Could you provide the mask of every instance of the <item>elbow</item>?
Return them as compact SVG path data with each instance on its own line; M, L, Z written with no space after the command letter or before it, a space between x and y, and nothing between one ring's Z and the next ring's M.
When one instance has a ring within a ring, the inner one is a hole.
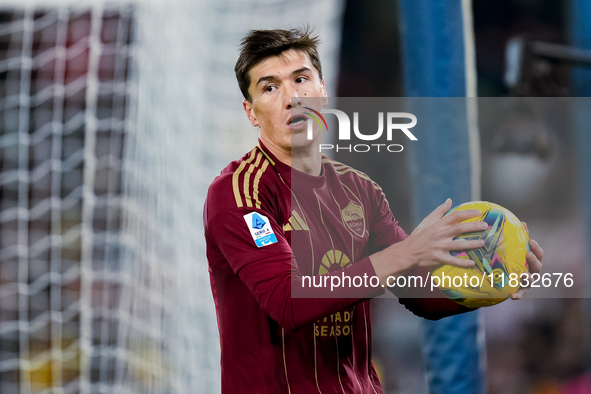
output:
M285 334L290 334L296 332L306 325L304 324L298 324L292 319L285 316L275 316L277 317L270 316L271 320L285 332Z
M313 320L305 319L305 316L297 317L293 310L293 305L290 304L284 308L278 313L270 315L271 319L272 319L287 333L292 333L298 331L303 328L307 326Z
M309 303L307 299L288 298L282 302L272 305L267 311L270 318L275 322L287 333L292 333L300 330L306 327L311 323L319 319L323 315L317 315Z

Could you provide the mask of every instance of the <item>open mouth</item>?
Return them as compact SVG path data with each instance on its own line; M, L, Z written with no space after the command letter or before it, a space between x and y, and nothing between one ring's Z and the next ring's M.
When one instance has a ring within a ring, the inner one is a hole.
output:
M307 119L305 116L301 115L296 115L292 117L291 117L288 123L291 127L296 127L300 126L305 123Z

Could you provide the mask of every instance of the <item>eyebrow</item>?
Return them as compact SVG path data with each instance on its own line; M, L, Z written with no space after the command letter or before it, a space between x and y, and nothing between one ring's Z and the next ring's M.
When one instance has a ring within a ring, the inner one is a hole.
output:
M273 81L277 81L278 79L277 77L273 76L264 76L260 78L259 78L256 84L257 87L261 82ZM302 68L295 70L290 74L293 76L299 74L310 72L312 71L310 68L306 67L302 67Z

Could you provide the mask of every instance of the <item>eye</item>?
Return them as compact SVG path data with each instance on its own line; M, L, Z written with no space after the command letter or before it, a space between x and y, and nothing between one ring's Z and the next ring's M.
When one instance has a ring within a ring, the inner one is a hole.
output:
M307 79L306 77L300 76L301 77L297 77L295 80L296 83L302 83L306 81Z
M276 88L276 87L272 85L268 85L264 87L264 92L268 93L273 92Z

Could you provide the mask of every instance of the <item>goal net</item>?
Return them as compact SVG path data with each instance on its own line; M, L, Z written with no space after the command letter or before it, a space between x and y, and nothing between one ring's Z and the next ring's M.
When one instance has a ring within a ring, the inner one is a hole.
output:
M220 379L218 334L203 239L202 209L207 186L229 161L236 159L255 145L257 134L244 115L233 69L240 38L250 29L315 25L323 40L321 52L328 87L334 86L342 7L339 0L317 0L290 2L279 0L124 1L12 0L0 2L0 393L218 393Z

